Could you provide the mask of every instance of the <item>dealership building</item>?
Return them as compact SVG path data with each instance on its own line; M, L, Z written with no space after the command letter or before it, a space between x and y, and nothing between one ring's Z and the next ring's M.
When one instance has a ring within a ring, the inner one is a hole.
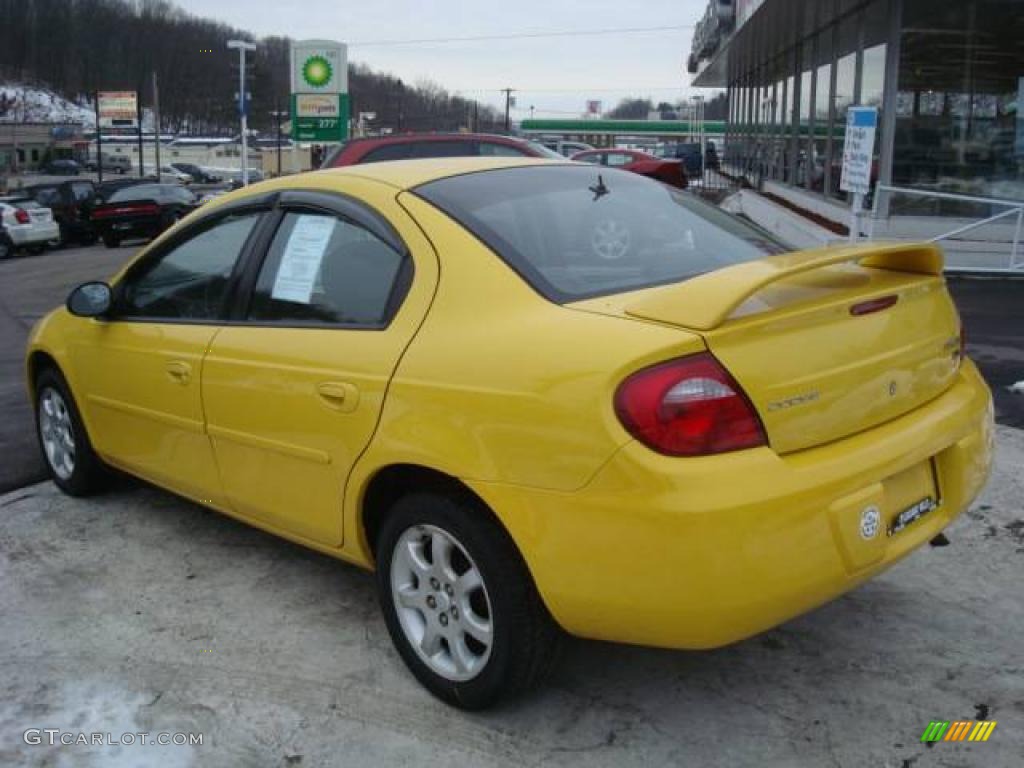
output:
M877 107L878 119L866 213L857 231L866 236L907 239L941 237L953 266L1024 270L1024 113L1024 0L712 0L696 29L688 65L695 86L728 89L729 110L723 154L723 169L751 185L743 212L764 221L798 212L837 236L850 221L850 200L840 183L848 108L858 105Z

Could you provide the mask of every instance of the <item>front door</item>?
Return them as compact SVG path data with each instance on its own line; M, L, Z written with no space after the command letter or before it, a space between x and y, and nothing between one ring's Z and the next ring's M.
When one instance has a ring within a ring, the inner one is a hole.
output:
M391 375L424 316L436 281L436 256L394 199L391 189L388 218L349 199L323 193L283 193L276 232L256 275L247 306L238 308L239 316L214 338L203 369L203 397L207 422L228 500L237 513L270 528L325 545L338 546L342 541L342 500L348 473L374 433Z
M252 211L218 218L152 252L135 264L115 287L115 304L109 318L88 320L71 344L72 363L87 386L82 401L96 451L108 462L196 500L220 506L223 501L210 441L205 433L200 387L203 359L223 320L228 288L238 258L261 214Z

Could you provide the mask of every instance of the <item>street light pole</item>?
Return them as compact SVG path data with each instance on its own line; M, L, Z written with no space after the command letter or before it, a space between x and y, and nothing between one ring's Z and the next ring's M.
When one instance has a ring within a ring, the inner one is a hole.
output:
M230 40L227 44L228 49L237 49L239 53L239 89L238 93L241 130L241 149L242 159L241 179L243 187L248 185L248 176L247 111L245 87L245 57L247 51L253 51L257 48L255 44L242 40Z

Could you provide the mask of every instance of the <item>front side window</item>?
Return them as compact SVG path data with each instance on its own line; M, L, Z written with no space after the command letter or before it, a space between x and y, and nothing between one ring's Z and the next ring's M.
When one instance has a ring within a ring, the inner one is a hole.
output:
M416 187L415 193L459 221L546 298L560 303L681 281L699 274L786 250L767 233L699 199L631 172L575 164L511 168L448 177Z
M592 153L594 154L589 154L579 157L573 158L577 161L592 164L602 164L604 156L602 153Z
M388 320L404 256L366 229L351 221L329 214L290 212L284 216L261 268L247 317L252 321L287 324L332 324L379 327Z
M217 320L222 316L227 289L232 272L246 241L260 217L260 213L247 213L223 218L194 236L143 264L123 282L117 315L125 318L206 321Z

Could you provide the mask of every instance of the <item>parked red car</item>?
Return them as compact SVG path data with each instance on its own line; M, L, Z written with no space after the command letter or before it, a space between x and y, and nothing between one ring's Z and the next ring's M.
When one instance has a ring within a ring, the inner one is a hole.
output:
M661 158L639 151L613 148L588 150L574 154L571 160L618 168L643 175L681 189L688 187L688 180L681 160Z
M471 156L536 157L565 160L563 156L537 142L509 136L485 134L457 133L417 134L413 133L350 140L325 159L320 168L328 168L383 161L408 159Z

